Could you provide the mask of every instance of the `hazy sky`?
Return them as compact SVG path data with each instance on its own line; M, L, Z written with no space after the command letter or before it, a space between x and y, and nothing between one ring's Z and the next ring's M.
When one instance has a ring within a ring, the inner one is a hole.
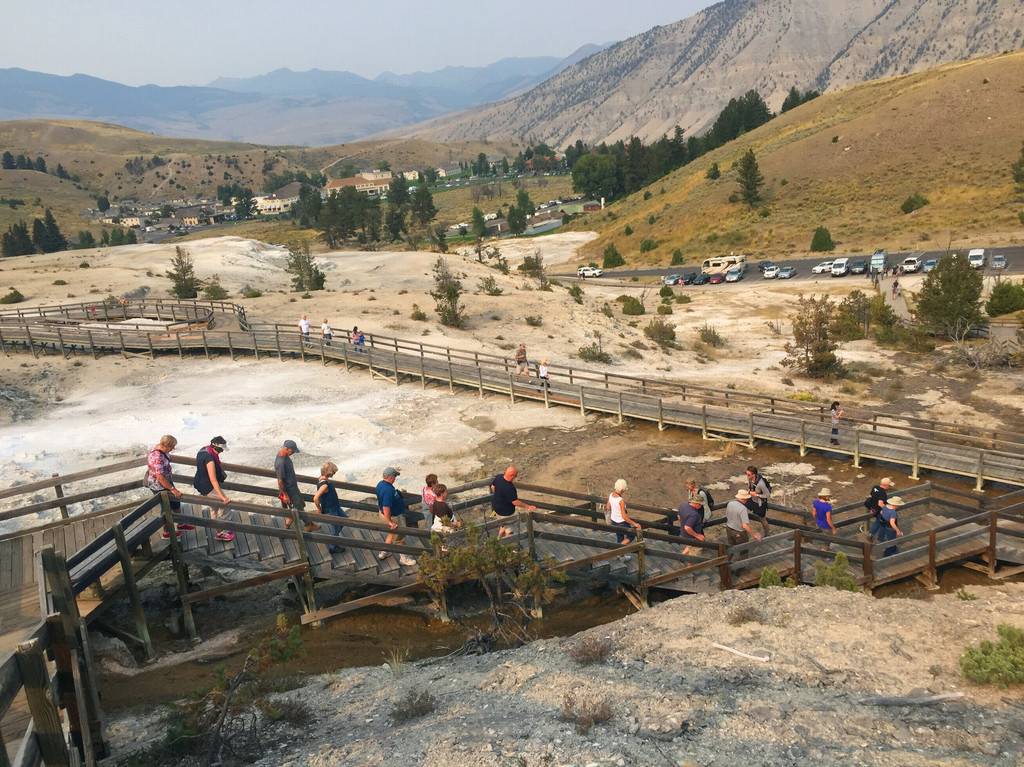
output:
M401 74L439 69L447 65L482 66L507 57L567 56L583 44L616 41L687 17L713 3L709 0L565 0L497 2L493 0L239 0L117 0L93 2L78 0L0 0L0 28L5 30L0 51L0 68L14 67L60 75L82 73L130 85L205 85L220 76L247 77L286 67L298 72L310 69L345 70L371 78L386 70Z

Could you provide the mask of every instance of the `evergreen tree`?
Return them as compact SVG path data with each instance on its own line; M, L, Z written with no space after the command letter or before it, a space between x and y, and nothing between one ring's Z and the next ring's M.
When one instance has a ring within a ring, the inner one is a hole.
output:
M45 240L45 228L42 220L38 218L33 219L32 241L35 249L36 249L43 253L43 244Z
M123 246L126 242L124 229L118 226L119 227L114 227L109 236L108 244L113 247Z
M35 247L29 234L27 226L23 220L17 223L10 225L7 232L3 234L0 240L0 251L4 257L10 257L31 254L35 252Z
M0 160L0 167L4 170L13 170L16 168L15 159L10 151L4 151L2 157Z
M406 230L405 213L404 208L394 203L389 198L385 211L384 226L391 240L396 241L401 239L402 235Z
M410 199L407 182L403 176L397 176L392 179L389 185L387 194L388 202L398 207L402 207L408 204Z
M248 188L243 188L238 192L234 206L236 215L239 220L245 220L251 218L256 214L257 208L252 190Z
M511 205L506 215L506 219L509 226L509 230L512 234L517 236L523 233L526 228L526 217L516 205Z
M950 339L962 338L973 326L988 325L988 320L981 313L981 297L983 286L983 278L981 272L973 268L963 254L955 253L941 258L935 269L927 274L917 295L917 313L919 321L932 332Z
M761 200L759 190L764 182L764 177L760 172L756 158L752 149L749 150L742 156L738 164L738 181L741 199L752 208Z
M815 230L810 248L811 252L828 252L835 249L835 244L831 237L829 230L823 226L819 226Z
M106 212L110 207L110 203L108 197L104 195L102 195L98 197L97 196L96 201L97 209L101 212Z
M68 180L66 179L70 179L70 175L67 171L62 165L63 164L58 163L55 174L58 178Z
M838 347L832 336L832 317L834 305L828 296L806 298L801 295L798 302L800 311L792 318L794 342L787 342L784 348L788 356L780 361L783 366L794 368L798 372L811 378L833 380L843 372L843 365L834 352Z
M1009 280L1000 280L992 289L989 297L985 305L985 311L991 318L1024 310L1024 284L1013 283Z
M78 232L78 241L74 249L90 249L96 247L96 240L92 233L86 230L83 230Z
M437 216L437 210L432 195L428 187L425 183L421 183L413 194L411 199L410 208L410 220L413 225L426 226Z
M320 270L311 254L309 243L304 241L298 251L290 253L288 262L287 271L293 275L292 280L293 289L302 292L322 290L325 284L325 274Z
M472 219L471 230L474 236L479 239L484 237L486 233L486 223L483 212L475 206L472 211Z
M47 166L44 158L40 156L35 159L33 166L36 171L43 173L47 173Z
M439 256L434 266L434 274L435 290L430 292L436 303L435 308L442 324L451 327L461 327L465 322L464 308L460 303L462 292L462 286L460 281L450 269L447 261Z
M66 250L68 244L66 238L61 232L53 215L51 210L47 208L44 213L43 226L43 238L40 246L40 250L45 253L61 251Z
M176 253L171 262L171 269L166 272L166 276L172 280L172 294L182 299L189 299L196 298L201 284L194 271L194 262L188 251L176 246Z

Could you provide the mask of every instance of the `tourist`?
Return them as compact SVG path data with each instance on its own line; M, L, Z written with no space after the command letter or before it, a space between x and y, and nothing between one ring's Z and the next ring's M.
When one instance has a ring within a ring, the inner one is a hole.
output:
M747 504L747 508L758 520L766 537L770 533L767 517L767 503L771 496L771 486L759 473L758 467L751 465L746 468L746 476L748 480L748 491L750 498Z
M830 530L833 535L837 532L832 520L832 513L831 494L829 488L823 488L819 491L818 498L812 503L815 519L815 523L820 530Z
M421 507L427 530L432 529L433 521L432 505L436 500L436 492L434 489L438 482L438 478L436 474L432 473L425 476L425 484L421 491Z
M898 495L888 499L880 515L882 523L879 528L878 543L894 540L898 536L903 536L903 532L898 527L898 511L904 504L903 500ZM894 545L886 548L883 553L883 557L892 556L898 552L898 548Z
M433 486L433 491L436 496L431 509L433 520L430 528L433 532L444 533L450 533L461 526L461 522L456 518L450 505L447 501L448 489L446 485L439 483Z
M515 356L516 368L516 374L517 376L525 374L528 379L530 376L529 366L526 352L524 344L520 344Z
M330 347L333 333L332 334L332 329L327 318L325 318L321 326L321 333L325 346Z
M148 456L145 483L155 496L165 491L171 494L170 506L173 512L180 512L181 505L179 499L183 493L174 487L172 479L173 474L168 454L177 446L177 439L171 435L163 435L158 443L150 452ZM193 526L175 524L175 535L180 537L179 529L191 530ZM170 539L170 530L166 526L161 538Z
M350 342L356 351L365 350L365 335L359 330L357 326L353 326L353 328L349 334Z
M751 535L760 542L761 536L754 532L750 525L747 504L751 497L749 491L740 489L733 500L726 505L726 523L727 541L730 546L734 546L747 543ZM740 561L748 556L748 552L744 551L734 558Z
M227 449L227 443L223 436L216 436L196 454L196 472L193 482L193 486L199 494L211 498L215 496L226 506L230 501L223 491L221 484L226 478L226 473L221 464L220 454ZM231 541L234 537L234 532L217 529L214 536L216 540ZM227 513L226 509L216 510L211 506L207 508L211 519L224 518Z
M306 315L302 315L298 325L301 339L308 342L311 325Z
M401 471L389 465L382 471L382 479L376 484L376 495L379 512L390 531L386 537L385 544L403 545L405 538L404 534L395 532L401 523L405 527L406 504L402 493L394 487L394 483ZM406 554L401 554L398 559L401 566L412 566L416 564L416 560ZM393 552L382 551L377 554L378 561L384 561Z
M891 296L894 301L900 293L900 287L898 279L895 279L892 284L892 294Z
M517 467L509 466L503 474L495 477L490 486L492 494L492 515L504 518L514 516L517 507L529 510L536 511L536 507L528 504L518 498L518 493L514 483L518 475ZM512 535L511 525L507 528L503 522L498 531L498 537L506 537Z
M864 505L873 514L872 523L869 532L869 540L874 539L877 535L883 524L880 518L881 513L886 504L888 496L888 490L894 486L893 480L889 477L880 479L879 483L872 488L868 497L865 501Z
M701 486L696 478L690 478L685 481L685 486L689 492L690 499L698 498L700 501L703 512L703 522L710 521L713 511L713 501L709 492Z
M606 506L609 513L608 517L611 525L622 528L640 530L642 525L630 519L627 514L625 501L622 495L629 487L625 479L617 479L614 484L613 490L609 496ZM624 545L633 543L635 536L628 533L617 533L617 543Z
M305 505L299 487L291 456L300 452L295 441L291 440L285 440L282 447L275 458L274 467L280 493L279 499L283 508L301 512ZM305 526L306 532L313 532L320 529L320 526L308 522ZM290 515L285 521L286 527L292 527L293 519Z
M844 410L840 408L840 403L837 401L833 401L830 407L831 435L831 445L839 445L838 437L839 422L844 413Z
M336 516L348 519L347 513L341 507L336 488L331 480L338 470L337 465L332 462L326 462L322 465L316 491L313 498L318 514ZM328 551L333 554L343 552L344 548L336 544L332 543L327 546ZM332 535L340 537L343 525L331 525Z
M704 509L701 498L692 496L678 507L678 513L681 537L695 539L701 541L705 541L704 528ZM691 546L683 548L682 555L688 555L691 551Z
M549 380L548 363L547 359L543 359L538 367L538 371L537 372L540 385L545 388L550 388Z

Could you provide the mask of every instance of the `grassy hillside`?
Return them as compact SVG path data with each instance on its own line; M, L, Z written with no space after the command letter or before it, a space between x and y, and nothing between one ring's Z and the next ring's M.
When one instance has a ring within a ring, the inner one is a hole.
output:
M680 248L689 262L729 250L769 257L808 253L814 228L827 226L837 244L836 254L869 252L882 246L891 249L932 248L990 242L1010 243L1024 239L1017 211L1024 210L1024 197L1015 193L1008 167L1020 154L1024 130L1024 50L987 59L952 64L927 72L863 84L813 100L687 166L606 211L573 226L597 230L602 236L588 247L587 257L598 257L611 241L631 264L668 263L674 248ZM738 187L733 162L752 147L764 178L763 205L753 209L728 201ZM907 216L899 207L913 193L923 194L932 203ZM640 255L640 242L648 237L660 243L655 250ZM705 177L710 164L718 161L722 177L712 182ZM624 235L627 224L634 234Z

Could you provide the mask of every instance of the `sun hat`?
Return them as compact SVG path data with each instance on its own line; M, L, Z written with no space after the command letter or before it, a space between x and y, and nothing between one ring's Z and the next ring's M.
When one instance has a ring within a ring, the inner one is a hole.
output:
M904 502L902 498L898 496L893 496L895 497L889 498L886 502L887 504L898 507L904 505Z
M735 497L740 500L747 500L751 498L751 496L747 490L743 489L737 492Z
M818 497L831 497L831 492L829 488L822 488L818 493Z
M382 477L385 478L399 476L401 472L396 468L392 466L388 466L383 469Z
M295 441L293 440L284 440L283 447L292 451L295 453L299 453L300 451Z

